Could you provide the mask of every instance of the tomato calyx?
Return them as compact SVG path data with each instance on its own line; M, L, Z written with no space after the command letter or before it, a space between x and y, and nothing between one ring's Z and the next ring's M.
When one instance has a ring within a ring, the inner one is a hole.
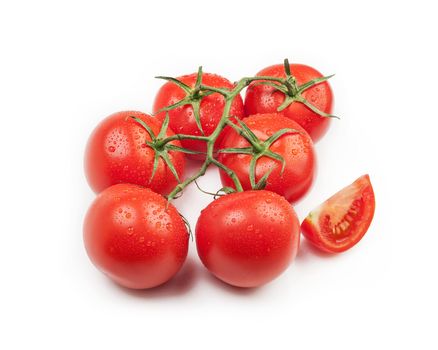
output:
M298 102L303 104L315 113L322 117L326 117L339 119L339 117L326 113L315 106L305 98L303 97L302 93L308 89L329 79L335 75L331 75L313 79L301 85L298 85L296 79L291 73L290 66L287 57L284 61L284 68L286 77L282 79L281 78L276 81L261 81L254 84L255 85L265 85L270 86L281 92L285 95L285 99L281 105L277 108L277 112L281 112L294 102Z
M258 159L265 156L275 160L281 163L281 168L280 175L282 175L284 171L286 163L284 159L281 155L270 150L271 145L281 137L286 134L291 133L301 133L301 131L291 128L284 128L277 131L264 141L260 140L246 124L242 120L237 120L239 126L228 120L227 124L243 137L250 143L250 147L238 148L228 148L220 149L217 153L229 153L246 154L252 156L249 168L249 176L252 189L264 189L267 183L268 178L274 168L269 169L257 183L256 180L256 167Z
M165 107L157 111L154 115L158 114L162 112L167 112L174 109L181 107L185 105L191 105L193 109L195 121L202 135L205 135L201 122L200 117L200 106L202 98L210 95L214 93L214 91L209 91L201 89L202 83L202 66L199 66L197 76L195 84L193 88L189 86L183 82L175 78L166 76L158 76L154 78L165 80L171 82L181 88L187 95L181 100L171 105Z
M169 153L171 151L175 151L194 154L199 153L170 143L174 138L170 137L166 138L166 134L168 129L169 121L169 116L166 112L166 117L157 136L150 127L141 119L135 116L129 116L133 119L142 127L145 129L151 140L151 141L146 139L144 144L154 150L154 157L153 168L149 182L150 184L154 177L157 170L160 157L172 173L179 184L181 181L175 168L170 158Z

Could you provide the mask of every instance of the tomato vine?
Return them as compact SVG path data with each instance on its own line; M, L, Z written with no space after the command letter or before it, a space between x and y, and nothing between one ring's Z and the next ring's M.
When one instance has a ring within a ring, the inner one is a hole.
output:
M223 129L228 126L232 128L241 135L249 142L250 146L243 148L232 148L220 149L216 153L239 153L252 155L250 166L250 181L253 189L263 189L272 170L267 171L257 183L255 173L257 160L263 156L269 157L279 162L284 170L285 162L282 156L270 150L270 146L278 139L287 133L295 133L300 131L287 128L279 130L265 141L261 141L248 127L244 122L229 114L233 100L246 87L252 83L271 86L284 93L285 97L284 103L277 108L279 112L294 102L302 103L314 112L323 117L336 117L320 110L314 106L302 96L303 92L313 86L326 81L334 75L314 79L299 86L290 70L289 62L285 58L284 65L286 74L285 78L266 76L245 77L236 82L232 89L214 87L202 84L202 67L199 67L195 84L192 88L176 78L164 76L155 77L175 84L185 92L186 96L178 102L163 108L156 113L167 112L159 134L155 135L149 127L138 117L132 116L149 134L151 141L146 141L147 146L151 147L155 152L155 156L151 178L152 179L158 166L159 158L163 160L179 183L167 196L169 201L178 197L188 185L204 175L209 166L213 165L223 170L233 181L237 192L243 191L242 185L234 172L215 158L214 149L215 143ZM169 150L191 154L205 153L170 144L171 141L185 139L198 140L206 143L205 159L197 172L185 180L181 181L168 155ZM192 105L195 120L202 136L182 134L176 134L165 138L169 122L168 112L185 105ZM223 112L219 123L210 135L206 136L202 128L200 117L200 106L202 98L214 93L219 93L224 97L225 103ZM216 196L220 192L230 193L233 189L228 187L217 191Z

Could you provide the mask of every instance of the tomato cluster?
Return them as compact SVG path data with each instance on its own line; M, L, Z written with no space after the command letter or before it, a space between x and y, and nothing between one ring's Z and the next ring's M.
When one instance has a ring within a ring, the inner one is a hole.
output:
M333 104L333 95L327 78L309 66L289 63L286 59L283 65L276 65L263 69L255 77L243 78L234 84L219 75L199 72L177 78L159 76L166 81L157 94L153 108L153 116L137 111L118 112L104 119L91 134L85 151L85 172L89 185L98 194L84 218L84 242L88 255L97 268L116 282L128 288L142 289L155 287L169 280L183 265L188 252L190 226L171 203L187 186L196 181L212 165L218 168L223 187L216 193L215 198L201 213L196 225L196 244L199 258L209 271L224 282L240 287L255 287L265 284L280 275L294 259L299 248L300 232L316 247L326 252L335 253L349 249L364 236L372 220L375 204L373 191L368 175L364 175L311 212L301 225L292 206L308 192L314 179L316 159L313 143L322 137L329 126ZM185 161L200 162L199 172L185 178ZM244 102L239 93L247 87Z

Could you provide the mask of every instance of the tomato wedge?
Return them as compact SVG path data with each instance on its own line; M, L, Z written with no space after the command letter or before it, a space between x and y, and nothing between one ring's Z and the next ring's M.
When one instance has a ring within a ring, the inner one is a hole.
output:
M310 213L302 223L301 228L303 235L314 245L321 250L330 253L339 253L347 250L357 244L366 233L372 221L375 209L375 198L369 175L363 175L354 182L332 196L321 205Z

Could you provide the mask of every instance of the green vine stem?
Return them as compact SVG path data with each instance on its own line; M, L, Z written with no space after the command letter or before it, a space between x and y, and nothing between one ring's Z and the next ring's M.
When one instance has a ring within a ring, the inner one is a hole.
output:
M169 201L179 197L187 186L205 174L208 167L212 164L225 172L233 180L236 191L243 191L243 187L235 173L215 158L214 149L215 142L224 128L229 125L247 139L251 146L240 149L226 149L218 151L225 153L244 153L253 155L250 174L251 184L254 189L260 189L265 186L272 169L262 176L258 183L255 182L255 170L257 159L263 156L267 156L276 160L282 164L282 171L284 167L284 159L279 155L269 150L272 143L284 134L299 131L291 129L283 129L263 142L256 137L242 121L237 120L237 125L231 121L230 111L233 100L246 87L253 82L257 84L269 85L284 93L286 97L284 103L278 108L279 112L293 102L303 103L314 112L325 117L335 117L322 112L302 97L301 93L311 87L327 80L332 76L318 78L299 86L290 71L289 61L285 59L285 66L286 78L266 76L245 77L236 82L233 89L212 87L202 84L202 67L199 67L195 86L191 87L174 78L161 76L157 77L177 85L186 93L186 97L172 105L168 106L157 112L169 111L185 105L192 105L195 119L202 136L177 134L164 138L169 121L168 112L158 136L155 136L147 125L137 118L132 117L144 127L153 141L146 142L149 147L153 148L156 154L154 164L154 174L160 157L165 162L178 181L178 185L171 191L167 197ZM172 141L185 139L198 140L206 143L205 159L198 171L187 179L181 182L168 156L168 151L176 151L194 154L198 152L171 144ZM219 93L224 97L225 101L224 109L220 120L214 131L207 137L203 132L200 120L200 103L202 98L213 93ZM230 188L225 192L231 192Z

